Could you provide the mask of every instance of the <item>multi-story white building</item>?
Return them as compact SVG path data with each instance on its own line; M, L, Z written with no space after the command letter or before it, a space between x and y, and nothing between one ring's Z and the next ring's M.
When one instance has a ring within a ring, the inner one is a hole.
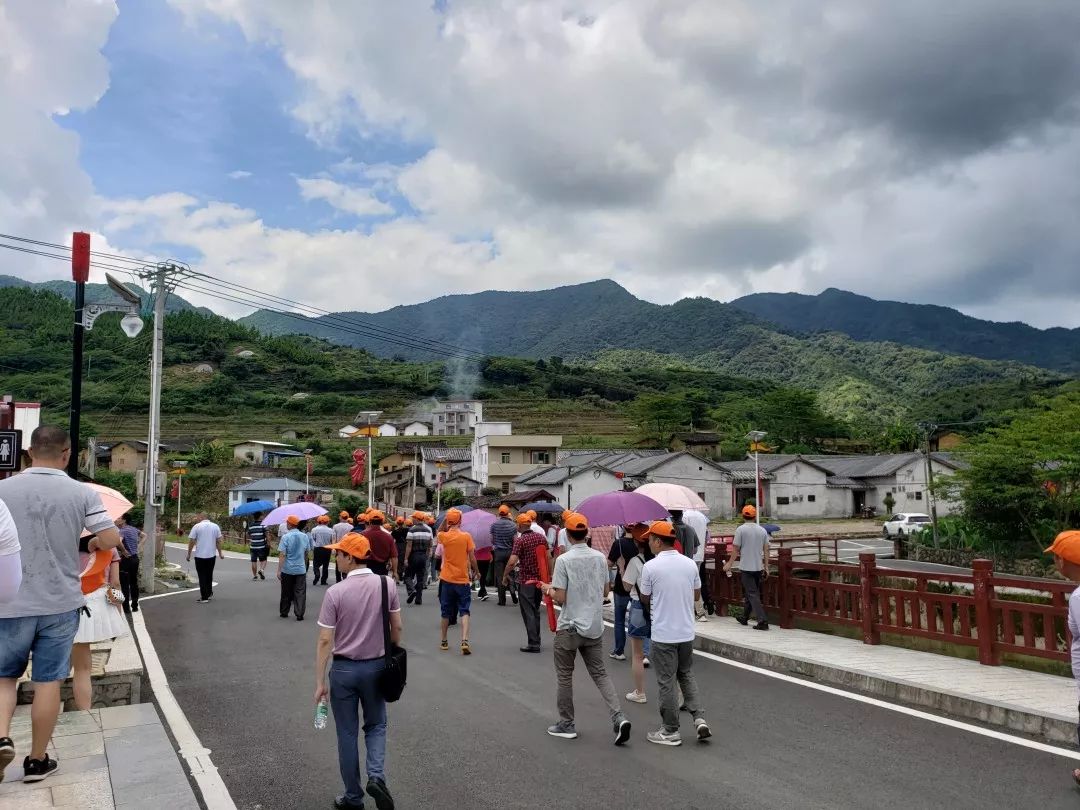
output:
M432 435L475 435L476 427L483 419L483 405L481 401L453 399L437 403L432 410Z
M562 442L562 435L513 435L511 422L479 422L475 427L475 437L471 447L472 465L472 478L480 482L483 487L496 487L509 494L513 478L540 467L555 465Z

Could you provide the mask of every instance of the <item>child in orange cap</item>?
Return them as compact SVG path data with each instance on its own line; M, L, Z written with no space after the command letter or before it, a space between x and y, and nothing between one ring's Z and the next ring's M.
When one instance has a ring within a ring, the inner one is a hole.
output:
M1080 530L1068 530L1058 534L1053 544L1044 551L1054 555L1055 566L1062 575L1071 581L1080 583ZM1070 650L1073 674L1080 686L1080 587L1073 590L1069 598L1067 623L1071 636ZM1073 769L1072 774L1074 781L1080 786L1080 769ZM1078 740L1080 740L1080 726L1078 726Z

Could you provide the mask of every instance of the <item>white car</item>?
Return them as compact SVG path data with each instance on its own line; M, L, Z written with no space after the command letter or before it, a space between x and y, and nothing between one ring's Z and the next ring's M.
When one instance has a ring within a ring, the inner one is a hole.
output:
M898 513L891 516L883 525L883 537L903 537L919 533L931 525L931 516L921 513Z

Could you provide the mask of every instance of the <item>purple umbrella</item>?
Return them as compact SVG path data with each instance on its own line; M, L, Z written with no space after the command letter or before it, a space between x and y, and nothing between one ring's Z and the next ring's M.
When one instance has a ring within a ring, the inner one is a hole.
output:
M463 515L461 523L462 530L472 535L477 550L492 546L492 541L489 529L492 524L496 522L497 518L488 512L481 510L474 510Z
M326 509L312 502L299 502L291 504L287 504L273 509L262 521L262 526L273 526L285 522L289 516L295 516L301 520L308 520L326 514Z
M587 518L591 526L620 526L643 522L649 522L666 519L669 512L656 501L649 497L635 492L617 491L593 496L583 501L575 510Z

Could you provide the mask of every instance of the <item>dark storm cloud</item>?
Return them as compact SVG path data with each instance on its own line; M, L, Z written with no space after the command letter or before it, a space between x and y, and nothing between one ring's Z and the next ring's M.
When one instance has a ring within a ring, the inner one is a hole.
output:
M766 268L795 259L812 246L805 222L798 220L767 221L746 219L729 219L709 223L696 227L670 228L665 245L665 255L684 267L719 272L736 272L751 268Z
M923 157L966 154L992 148L1017 136L1036 134L1048 123L1075 119L1080 82L1080 3L1055 0L947 0L907 0L900 2L866 4L859 14L816 43L823 61L817 66L807 64L810 96L826 110L861 126L882 127L897 141L923 153Z

